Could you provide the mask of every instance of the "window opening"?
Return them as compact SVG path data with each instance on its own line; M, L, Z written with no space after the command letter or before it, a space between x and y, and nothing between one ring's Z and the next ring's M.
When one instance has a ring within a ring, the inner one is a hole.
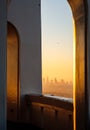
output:
M73 98L73 20L71 8L66 0L61 1L59 0L42 0L41 3L41 16L42 34L42 93L56 96L61 96L71 98Z

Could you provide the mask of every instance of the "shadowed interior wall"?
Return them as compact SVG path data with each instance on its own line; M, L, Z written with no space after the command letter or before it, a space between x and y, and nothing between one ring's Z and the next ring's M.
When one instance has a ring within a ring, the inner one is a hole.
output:
M0 130L6 130L6 99L7 101L6 96L6 42L7 30L6 32L7 28L7 24L6 19L7 19L6 15L7 11L6 6L6 0L0 0Z
M21 96L22 96L29 93L36 93L40 94L42 93L41 80L41 15L40 10L41 6L40 4L40 0L24 0L20 1L16 0L11 0L11 1L9 4L7 13L8 21L9 21L14 24L17 29L19 33L20 39L20 86Z
M86 22L87 28L87 69L88 67L87 72L87 86L88 84L87 93L87 98L88 102L87 111L88 120L87 118L88 130L90 129L90 0L87 0L87 4L86 2L87 6L86 8L88 12L87 14L87 18Z
M17 119L18 99L19 84L19 80L18 77L19 79L18 73L19 75L18 59L19 56L18 51L19 46L18 45L18 36L16 30L14 26L8 22L7 31L7 116L8 120L15 120Z
M7 14L7 18L17 29L19 34L20 44L20 65L19 63L20 71L20 109L21 114L19 115L23 116L21 119L24 119L24 116L25 113L23 103L24 105L24 96L27 94L33 93L36 94L41 94L42 92L42 78L41 73L42 75L41 68L41 5L40 0L21 0L23 1L17 0L11 0L11 1L8 6ZM22 109L24 110L21 110Z

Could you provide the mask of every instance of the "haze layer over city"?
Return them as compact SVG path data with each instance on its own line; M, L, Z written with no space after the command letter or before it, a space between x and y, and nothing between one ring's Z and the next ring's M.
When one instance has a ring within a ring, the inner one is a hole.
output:
M57 96L61 96L68 97L72 98L73 92L73 20L72 13L67 1L65 0L42 0L41 3L41 22L42 28L41 26L42 36L42 86L43 94L49 94Z

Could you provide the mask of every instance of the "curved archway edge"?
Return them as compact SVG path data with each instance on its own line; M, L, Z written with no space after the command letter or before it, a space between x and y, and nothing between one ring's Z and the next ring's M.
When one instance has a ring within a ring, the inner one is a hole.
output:
M20 97L19 92L19 37L18 32L16 28L11 22L7 22L7 120L17 120L19 113L18 115L19 103L19 95ZM11 108L14 111L12 116L11 112ZM14 101L14 105L13 103ZM13 104L13 108L12 106Z
M90 64L90 61L86 59L90 59L88 54L89 49L87 49L87 44L88 46L87 40L89 40L87 36L88 36L88 25L87 27L88 21L88 0L84 1L85 0L68 0L69 3L71 7L73 15L74 20L75 36L75 43L74 45L75 57L74 61L75 60L74 77L74 90L73 94L74 100L74 130L86 130L90 129L89 124L89 105L90 107L89 98L89 91L88 93L90 83L88 84L89 79L89 75L88 73L89 67L87 65L89 61Z

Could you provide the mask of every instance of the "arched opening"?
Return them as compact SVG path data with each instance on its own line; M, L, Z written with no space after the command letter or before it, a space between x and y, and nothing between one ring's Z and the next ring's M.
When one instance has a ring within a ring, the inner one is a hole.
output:
M17 120L18 116L19 98L19 38L16 28L9 22L7 22L7 120Z
M42 93L47 95L47 94L55 96L60 96L69 98L73 98L73 20L71 8L66 0L61 1L57 0L56 1L52 0L50 1L46 0L42 0L41 3L42 25Z

